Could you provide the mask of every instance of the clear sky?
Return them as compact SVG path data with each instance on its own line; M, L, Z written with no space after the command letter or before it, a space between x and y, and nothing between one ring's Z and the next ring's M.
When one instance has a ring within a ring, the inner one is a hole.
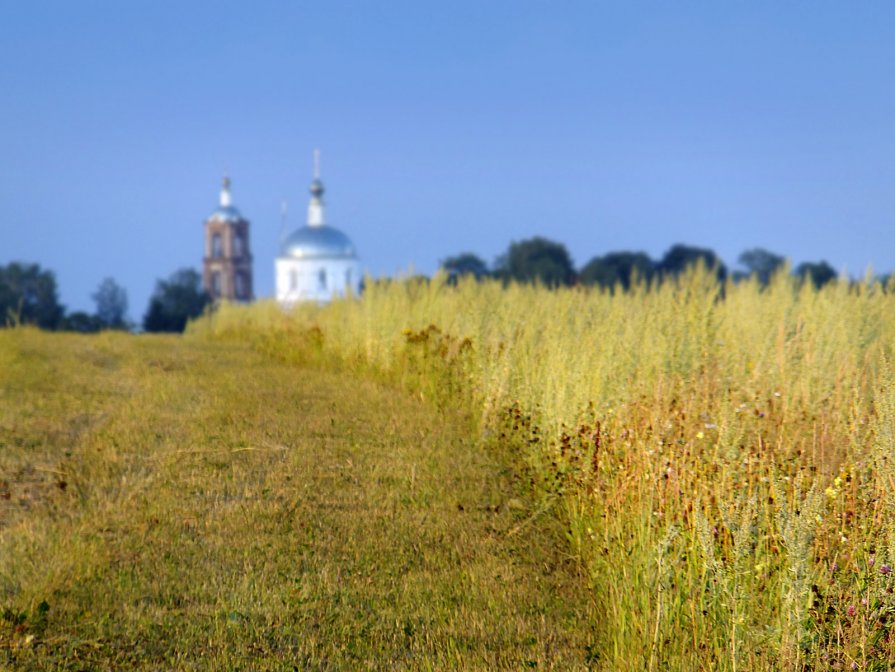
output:
M871 263L879 273L895 267L895 3L775 0L676 2L368 1L248 2L6 0L0 6L0 263L29 260L55 272L67 308L93 310L90 294L109 275L128 289L131 319L141 320L156 279L184 266L202 267L203 221L216 207L222 173L232 176L234 202L251 221L257 295L270 296L281 224L280 203L288 200L290 229L304 221L314 148L321 148L329 222L352 236L366 269L377 276L408 269L429 273L448 255L471 250L490 262L513 241L540 234L566 244L577 266L611 250L643 250L656 258L677 241L713 248L730 266L743 250L760 245L798 262L824 260L857 276Z

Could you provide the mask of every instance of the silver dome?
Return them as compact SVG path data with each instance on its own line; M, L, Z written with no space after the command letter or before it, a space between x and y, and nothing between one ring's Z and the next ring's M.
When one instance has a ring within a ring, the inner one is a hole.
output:
M227 222L235 222L243 219L242 215L236 207L232 206L221 206L215 210L209 218Z
M288 257L301 259L316 258L329 258L352 259L356 257L356 252L353 244L347 236L338 229L325 225L305 226L293 232L284 242L281 247L281 257Z

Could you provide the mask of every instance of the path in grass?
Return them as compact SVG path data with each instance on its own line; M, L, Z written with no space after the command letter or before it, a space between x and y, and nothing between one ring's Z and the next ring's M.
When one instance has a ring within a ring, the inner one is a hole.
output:
M77 337L23 331L0 333L0 645L0 666L27 669L514 669L571 669L586 666L591 608L562 553L561 533L544 522L523 525L529 513L513 488L511 471L465 437L462 423L396 391L348 375L287 367L240 346L159 337L116 335Z

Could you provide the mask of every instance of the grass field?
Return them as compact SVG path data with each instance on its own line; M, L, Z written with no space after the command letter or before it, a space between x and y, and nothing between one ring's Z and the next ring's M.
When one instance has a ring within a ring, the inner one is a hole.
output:
M465 408L475 420L482 443L518 455L538 509L565 526L565 547L580 564L584 585L598 606L590 657L595 667L611 670L736 670L895 669L895 577L895 387L891 366L895 341L895 294L876 283L832 283L819 292L781 272L767 288L754 281L720 287L709 272L697 269L675 282L624 292L561 290L462 281L455 287L444 280L370 283L362 300L338 302L325 309L304 306L285 317L275 306L227 307L191 329L196 336L253 343L258 350L287 361L313 360L327 367L366 371L411 391L439 407Z
M779 670L895 669L895 375L895 287L839 282L818 291L780 273L767 288L753 281L720 287L699 268L677 281L623 293L444 281L369 283L363 298L283 312L273 304L225 307L191 325L185 338L53 336L25 329L1 333L0 578L2 653L10 666L46 668L325 669L388 668L426 669Z
M0 669L41 670L540 669L584 669L594 653L593 607L556 519L536 515L527 485L519 482L513 454L483 450L463 408L439 407L355 373L291 363L234 340L108 334L86 337L17 329L0 332Z

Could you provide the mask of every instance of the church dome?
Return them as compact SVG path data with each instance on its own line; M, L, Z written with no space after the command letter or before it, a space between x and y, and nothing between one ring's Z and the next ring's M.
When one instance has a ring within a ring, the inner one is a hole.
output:
M281 257L286 257L300 259L316 259L321 258L352 259L356 257L355 247L347 235L335 228L327 225L317 225L313 226L305 226L293 232L283 243L281 249Z
M226 222L234 222L243 219L241 214L237 208L231 205L226 206L222 206L216 209L212 214L209 219L215 219Z
M210 215L209 220L217 220L230 223L239 221L243 219L241 214L237 208L232 205L232 199L230 189L230 181L229 176L224 175L220 198L219 207Z

